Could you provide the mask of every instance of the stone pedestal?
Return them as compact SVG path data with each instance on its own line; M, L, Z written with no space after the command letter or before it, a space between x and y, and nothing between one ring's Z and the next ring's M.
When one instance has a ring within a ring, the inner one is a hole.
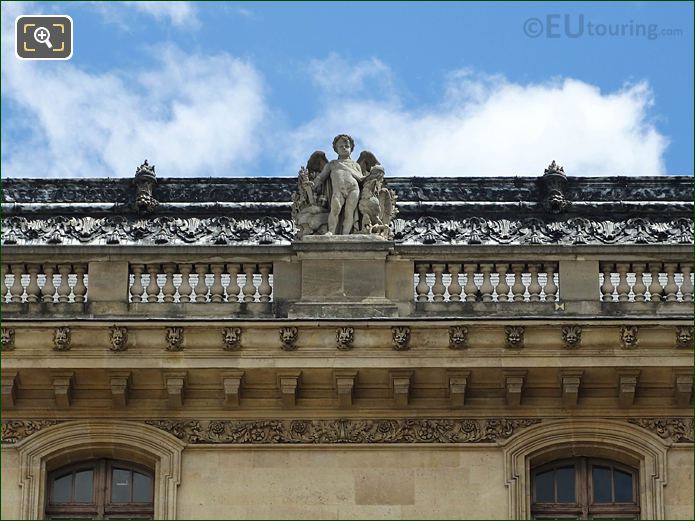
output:
M397 305L386 297L386 258L393 250L394 243L372 235L354 235L338 236L310 236L292 244L300 263L301 283L299 300L289 306L288 318L359 318L398 317Z

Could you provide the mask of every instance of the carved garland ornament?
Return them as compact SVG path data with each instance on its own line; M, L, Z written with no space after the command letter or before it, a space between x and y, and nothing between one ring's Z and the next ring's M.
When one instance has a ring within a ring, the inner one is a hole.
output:
M182 441L193 444L208 443L261 444L300 443L471 443L494 442L508 438L519 430L540 423L541 419L505 419L501 418L481 419L438 419L384 419L266 420L147 420L145 423L170 433ZM676 443L692 443L694 439L694 418L680 417L659 418L627 418L627 422L654 433L662 439ZM14 444L43 429L63 422L65 420L4 420L2 424L2 444Z

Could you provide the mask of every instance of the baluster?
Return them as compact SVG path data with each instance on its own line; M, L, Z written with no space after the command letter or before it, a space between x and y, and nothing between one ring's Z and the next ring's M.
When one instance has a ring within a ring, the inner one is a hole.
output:
M74 300L80 303L85 301L85 295L87 291L87 287L84 282L84 277L87 270L86 264L75 264L73 268L76 275L76 282L73 291L75 297Z
M161 266L165 274L165 283L162 288L163 298L163 302L171 303L175 301L176 288L173 281L173 276L176 269L176 263L166 263Z
M8 270L8 266L5 264L1 264L1 278L2 276L1 287L0 302L4 303L9 289L6 285L6 277Z
M510 288L506 280L506 276L509 266L507 263L495 264L495 269L499 277L499 281L496 288L498 302L506 302L510 299L508 295Z
M627 273L629 268L629 264L625 263L616 263L616 270L619 275L619 282L617 286L618 300L620 302L625 302L629 300L630 287L627 281Z
M682 301L685 302L693 302L693 284L691 278L692 269L692 265L686 264L681 264L681 271L683 275L683 281L681 285Z
M256 288L253 282L253 276L256 270L256 264L243 264L243 270L246 275L246 281L242 289L244 295L243 302L253 302L255 299Z
M208 288L205 279L205 277L208 271L208 264L200 264L196 263L195 268L198 278L197 283L195 287L195 301L199 303L206 302L207 298Z
M29 281L28 285L26 289L27 297L27 302L38 302L40 299L40 288L38 284L38 274L41 267L37 264L27 264L27 270L29 274Z
M135 303L142 302L142 297L144 293L144 288L142 284L142 275L144 268L144 264L131 264L131 270L133 274L133 283L130 289L131 301Z
M528 264L528 271L530 274L530 283L528 288L529 294L529 300L532 302L536 302L540 301L540 295L542 288L539 282L538 278L538 274L539 268L538 264Z
M191 301L191 294L193 290L190 284L190 275L193 265L191 264L179 264L178 268L181 275L181 283L179 287L179 302L183 303L187 303Z
M213 274L213 282L210 291L211 297L211 301L215 303L219 303L224 301L224 288L221 282L221 275L224 269L224 265L220 263L210 264L210 268Z
M662 293L662 288L661 284L659 280L659 275L661 267L661 263L649 263L649 269L651 276L651 282L649 286L650 301L655 302L660 302Z
M227 302L239 302L239 294L241 290L240 286L238 285L238 281L237 277L239 272L239 265L230 263L231 264L227 264L227 270L230 275L230 279L229 284L226 291L227 293Z
M429 264L416 264L416 269L418 272L418 283L416 287L417 297L417 302L424 302L428 301L429 293L430 289L426 279L426 276L429 269Z
M44 264L43 267L43 271L46 279L41 292L42 294L42 302L54 302L54 296L56 293L56 288L53 281L54 274L55 270L55 266L51 264Z
M646 267L644 263L632 263L632 269L635 274L635 282L633 286L634 298L634 302L644 302L645 300L646 285L644 283L643 278L643 274Z
M459 281L459 273L461 268L461 264L448 264L448 270L451 275L451 282L448 289L449 293L449 300L453 302L457 302L461 300L461 296L462 288Z
M13 274L13 283L10 289L11 297L11 302L16 303L22 302L22 297L24 293L24 288L21 281L21 277L24 272L24 264L11 264L11 270Z
M151 303L158 302L160 290L160 287L158 283L157 278L160 268L158 264L147 264L146 268L149 274L149 283L147 287L147 295L148 293L147 302Z
M477 298L478 289L475 283L474 277L477 269L477 264L464 264L464 270L466 274L466 283L464 287L464 291L466 296L466 302L475 302Z
M524 264L511 264L511 267L514 274L514 282L512 287L513 299L516 302L524 301L525 286L522 279L522 274L524 270L525 266Z
M58 264L58 271L60 275L60 283L58 287L58 302L63 303L69 302L70 295L71 291L69 284L69 275L72 270L72 266L69 264Z
M444 301L445 297L444 295L446 288L443 283L443 272L445 268L445 264L432 264L432 269L435 275L435 279L434 283L432 287L433 297L433 301L438 302Z
M555 264L553 263L549 263L544 265L545 272L547 277L546 283L544 287L545 297L546 302L552 302L556 301L557 297L558 286L556 285L554 280Z
M491 272L493 265L491 264L481 264L480 268L483 274L483 280L480 289L482 297L482 302L491 302L493 299L493 294L494 288L491 282Z
M612 263L604 263L602 268L604 276L604 280L601 287L602 297L602 301L607 302L613 301L613 293L615 288L611 280L611 275L613 267Z
M663 265L667 275L667 282L663 289L665 300L669 302L673 302L677 301L677 297L678 287L675 281L675 272L677 268L677 264L673 263L667 263Z
M269 282L269 275L273 264L259 264L259 269L261 276L261 281L259 286L260 302L269 302L272 288Z

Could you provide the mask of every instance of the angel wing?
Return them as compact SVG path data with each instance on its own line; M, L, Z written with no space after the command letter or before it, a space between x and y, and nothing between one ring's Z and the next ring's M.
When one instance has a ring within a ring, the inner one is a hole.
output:
M367 175L370 171L373 166L380 164L380 163L373 153L366 151L362 151L357 161L362 171L363 175Z
M328 162L326 155L323 151L315 151L310 157L307 162L306 169L311 173L320 173Z

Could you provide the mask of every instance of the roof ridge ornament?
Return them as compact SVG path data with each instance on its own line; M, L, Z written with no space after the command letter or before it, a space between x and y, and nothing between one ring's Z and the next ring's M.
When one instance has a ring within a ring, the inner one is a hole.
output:
M146 158L143 163L136 170L134 181L136 187L135 208L138 213L150 213L154 211L159 204L152 194L153 188L157 181L155 171L155 165L149 165Z
M545 211L554 214L558 214L566 210L570 204L565 195L565 190L567 181L567 177L562 166L558 165L554 159L549 166L544 170L544 174L540 179L542 185L541 204Z

